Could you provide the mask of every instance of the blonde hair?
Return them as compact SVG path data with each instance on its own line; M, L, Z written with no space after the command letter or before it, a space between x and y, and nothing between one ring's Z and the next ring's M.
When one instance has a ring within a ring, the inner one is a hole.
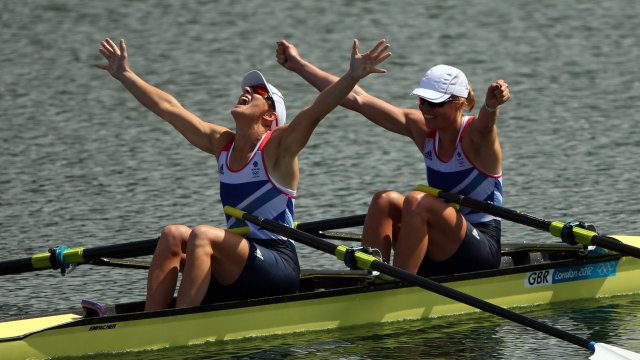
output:
M469 93L468 94L465 100L466 104L464 105L468 112L472 111L475 105L476 101L474 91L471 82L468 82Z
M461 96L452 95L451 98L455 98L456 103L457 102L461 102L458 100L463 100L465 104L464 105L463 109L465 109L470 113L473 109L475 105L476 99L475 101L475 96L472 85L469 81L468 86L469 90L468 94L466 98L460 97Z

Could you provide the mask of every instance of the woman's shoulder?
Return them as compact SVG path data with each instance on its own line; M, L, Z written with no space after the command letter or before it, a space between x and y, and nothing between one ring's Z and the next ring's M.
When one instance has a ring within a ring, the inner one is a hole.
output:
M216 158L220 158L219 157L222 151L227 150L231 147L235 138L235 133L229 130L223 132L215 139L211 140L213 144L214 150L214 154Z

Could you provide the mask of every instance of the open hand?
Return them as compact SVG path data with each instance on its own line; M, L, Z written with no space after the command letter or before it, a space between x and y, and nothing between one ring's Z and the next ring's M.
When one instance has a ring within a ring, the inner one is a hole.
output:
M129 71L127 50L124 39L120 40L119 48L110 38L105 38L100 44L99 53L109 62L106 64L102 64L94 65L98 68L108 71L114 78L119 79L124 72Z
M361 79L372 73L386 73L387 70L376 67L392 55L389 51L390 45L383 39L378 42L371 50L363 54L359 53L359 43L357 39L355 39L353 45L349 72L358 79Z

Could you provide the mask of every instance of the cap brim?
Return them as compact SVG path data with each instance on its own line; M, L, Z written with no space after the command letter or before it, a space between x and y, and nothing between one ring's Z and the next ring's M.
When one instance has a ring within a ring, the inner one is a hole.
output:
M452 94L444 94L431 90L423 88L415 88L411 94L413 96L419 96L431 102L435 103L439 103L444 101L450 98Z

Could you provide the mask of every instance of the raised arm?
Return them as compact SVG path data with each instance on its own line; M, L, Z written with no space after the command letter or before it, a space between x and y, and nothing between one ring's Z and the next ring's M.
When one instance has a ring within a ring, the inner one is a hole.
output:
M496 124L499 112L498 107L509 101L510 95L508 84L503 80L497 80L488 86L484 104L481 106L478 114L478 118L471 123L472 130L471 134L475 142L479 142L483 143L492 142L497 139L497 133Z
M360 113L374 123L390 131L407 136L412 137L413 130L407 124L407 120L412 118L421 122L422 117L420 113L417 109L408 109L400 108L367 93L359 86L355 86L353 90L348 94L340 104L341 106ZM285 40L281 40L278 44L276 52L277 61L285 68L296 73L313 86L320 91L324 90L340 78L327 72L319 68L301 57L296 47Z
M296 155L306 144L315 128L326 115L341 103L346 96L351 92L359 80L372 73L386 73L386 70L376 67L390 57L389 45L385 40L381 40L368 52L360 54L358 41L354 40L352 50L349 70L341 77L323 89L312 105L300 112L287 127L277 132L281 132L282 146L288 155Z
M498 133L496 125L498 114L498 107L508 101L510 97L508 86L503 80L499 80L489 85L484 103L480 109L477 118L470 123L468 135L462 140L466 142L469 158L478 168L487 173L492 174L500 174L502 171L502 152L498 137Z
M226 133L231 134L227 128L206 122L187 110L171 95L149 84L132 71L128 63L128 55L125 41L121 39L118 47L111 39L107 38L101 42L99 51L109 63L95 66L108 71L110 75L116 79L145 107L169 123L175 128L193 145L206 152L216 155L218 143L221 136Z

